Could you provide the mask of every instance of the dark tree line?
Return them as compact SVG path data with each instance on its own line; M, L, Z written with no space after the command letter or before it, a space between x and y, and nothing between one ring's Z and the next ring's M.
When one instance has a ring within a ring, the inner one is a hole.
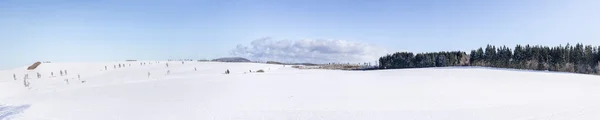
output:
M424 53L420 53L416 55L412 53L408 52L400 52L385 56L380 58L379 62L381 68L391 69L398 68L412 68L435 67L458 66L468 65L468 55L464 52L456 51L451 52L444 52Z
M594 74L600 73L600 46L596 47L589 45L585 46L582 44L568 45L552 47L542 46L518 45L513 49L503 46L498 47L491 45L473 50L468 54L460 51L446 52L420 53L415 55L409 52L399 52L381 57L379 60L379 67L384 69L405 68L441 67L450 66L478 66L504 68L524 69L535 70L543 70L567 72Z

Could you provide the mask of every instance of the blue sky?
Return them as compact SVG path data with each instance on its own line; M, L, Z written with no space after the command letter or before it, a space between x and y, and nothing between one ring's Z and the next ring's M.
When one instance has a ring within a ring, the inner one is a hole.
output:
M568 42L600 45L600 1L596 0L395 0L391 1L379 0L366 1L362 0L331 1L313 0L253 1L247 0L239 1L217 0L213 1L191 0L92 0L88 1L56 0L0 0L0 53L3 59L0 60L0 69L4 69L28 65L36 61L70 62L75 61L110 61L130 59L141 59L162 60L172 58L210 59L223 56L231 56L230 52L239 44L247 45L256 40L267 37L278 40L327 39L350 41L375 45L390 51L399 51L428 52L446 50L468 50L488 44L513 46L519 44L560 45Z

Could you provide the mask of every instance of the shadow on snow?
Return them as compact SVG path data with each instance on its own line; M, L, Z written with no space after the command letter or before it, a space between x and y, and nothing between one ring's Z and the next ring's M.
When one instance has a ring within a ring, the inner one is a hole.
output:
M30 108L30 105L24 105L12 106L0 105L0 120L8 120L17 115L23 112L27 109Z

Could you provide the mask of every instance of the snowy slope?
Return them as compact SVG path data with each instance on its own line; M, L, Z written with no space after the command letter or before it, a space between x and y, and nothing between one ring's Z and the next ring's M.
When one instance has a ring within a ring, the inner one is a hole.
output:
M5 118L32 120L130 119L157 120L171 119L232 120L242 119L259 120L303 119L312 120L342 120L355 119L366 120L383 119L392 120L405 119L428 120L497 120L600 119L600 76L561 73L502 70L483 68L436 68L369 71L305 70L300 70L276 65L249 63L188 62L170 62L167 69L165 61L140 67L139 62L119 62L125 64L133 63L131 67L112 69L111 65L119 63L59 63L43 64L33 72L14 70L0 71L0 119ZM12 76L13 72L18 75L30 73L31 89L24 88L21 81L13 81ZM36 72L47 73L52 71L56 72L67 69L70 75L51 78L47 76L40 79L35 78ZM266 73L246 73L259 69L266 70ZM232 74L222 74L227 69L231 70ZM81 75L83 83L77 79L77 74ZM66 83L63 79L70 79L70 84ZM171 75L166 75L167 70L171 71ZM109 64L109 70L103 70ZM147 73L152 73L149 79ZM194 71L195 66L199 71Z

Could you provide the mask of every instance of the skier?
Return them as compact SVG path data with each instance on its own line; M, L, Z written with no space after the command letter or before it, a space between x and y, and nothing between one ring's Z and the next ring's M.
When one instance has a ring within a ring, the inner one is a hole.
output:
M184 64L184 61L182 61L182 64Z
M105 66L105 70L107 70L107 66Z
M225 74L229 74L230 72L228 68L225 72Z
M60 75L63 76L63 72L64 71L60 70Z
M41 75L38 71L37 76L39 80L41 77Z
M119 68L121 68L121 64L119 64Z
M150 74L151 75L149 71L148 73L148 78L150 78Z
M168 63L166 63L166 67L169 67Z
M51 77L54 77L53 72L51 72Z
M29 87L29 83L25 78L23 81L25 87Z
M85 80L82 80L81 79L81 76L80 77L78 73L77 76L77 80L78 79L82 81L81 82L81 83L85 83Z
M64 70L65 74L65 76L68 75L67 72L67 70Z
M113 65L114 69L116 69L116 65Z
M167 75L170 75L170 70L168 70L167 73Z
M196 72L197 70L196 66L195 68L194 68Z
M68 84L69 84L69 80L68 79L64 79L64 81Z
M17 80L16 75L17 74L13 74L14 80Z

